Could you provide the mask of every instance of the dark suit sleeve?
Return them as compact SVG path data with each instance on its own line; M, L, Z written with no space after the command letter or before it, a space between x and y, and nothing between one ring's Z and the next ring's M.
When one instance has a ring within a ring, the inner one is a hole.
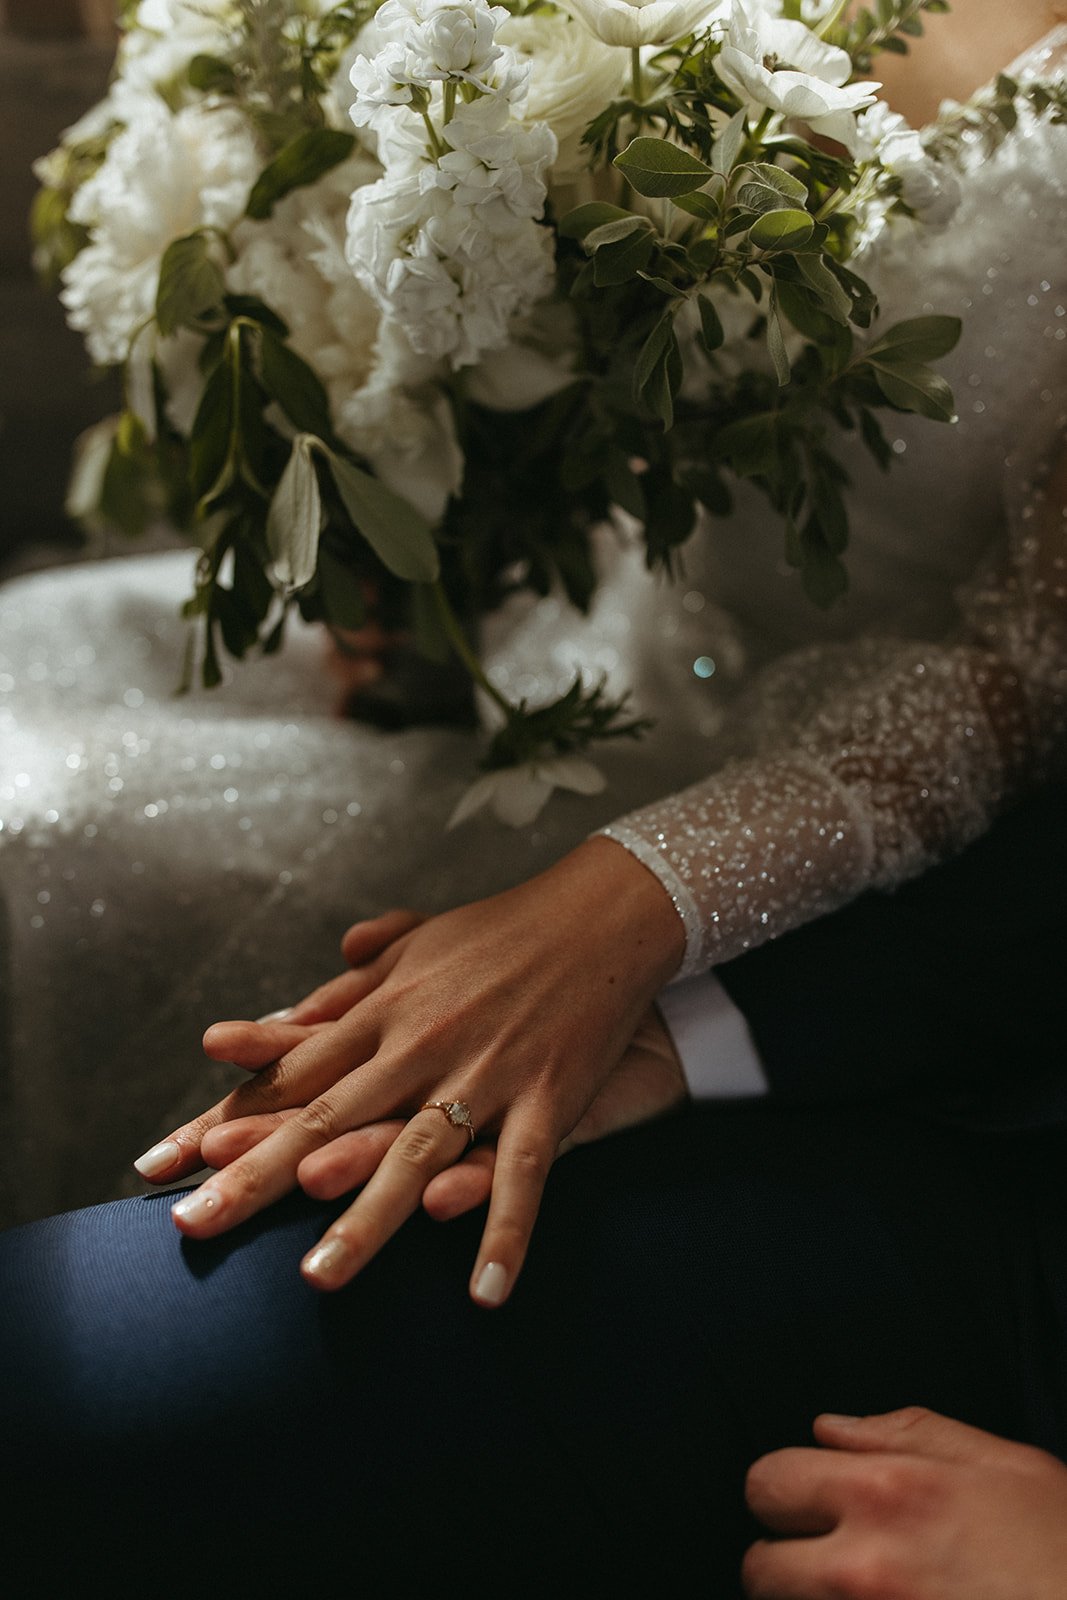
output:
M1067 1115L1067 1031L1064 1006L1067 974L1067 790L1055 787L1021 804L964 853L890 894L868 893L842 911L812 923L716 969L717 975L748 1022L775 1095L786 1101L859 1100L895 1095L917 1096L967 1119L985 1109L994 1125L1064 1120Z

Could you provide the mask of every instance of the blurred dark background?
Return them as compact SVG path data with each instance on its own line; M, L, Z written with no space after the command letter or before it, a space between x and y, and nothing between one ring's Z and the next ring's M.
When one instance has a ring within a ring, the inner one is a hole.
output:
M114 53L114 0L0 0L0 577L86 554L84 535L64 517L63 506L73 442L82 429L117 408L118 383L94 373L79 336L67 329L55 291L40 286L33 270L27 218L37 185L31 169L33 161L56 145L59 134L104 94Z

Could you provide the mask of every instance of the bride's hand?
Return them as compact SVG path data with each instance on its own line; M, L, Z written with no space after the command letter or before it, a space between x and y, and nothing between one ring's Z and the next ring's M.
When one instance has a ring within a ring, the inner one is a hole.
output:
M669 1034L656 1009L650 1008L623 1056L572 1133L561 1144L556 1155L651 1120L677 1108L689 1098L684 1073ZM297 1173L302 1188L313 1198L331 1201L367 1182L405 1124L394 1119L351 1131L303 1159ZM494 1143L476 1144L470 1153L432 1179L423 1194L422 1206L435 1220L451 1220L485 1203L490 1194L496 1155ZM200 1154L207 1165L220 1170L251 1151L297 1111L290 1109L276 1113L253 1115L218 1125L204 1136ZM255 1055L263 1066L279 1052L272 1036L278 1024L234 1024L219 1024L219 1030L247 1029L247 1057L241 1065L251 1065ZM290 1034L301 1030L294 1024L285 1024Z
M235 1225L290 1190L305 1159L345 1133L399 1117L406 1121L360 1194L302 1265L309 1282L337 1289L357 1273L420 1203L430 1182L465 1153L468 1131L425 1103L466 1104L478 1133L498 1139L489 1212L471 1288L482 1304L505 1299L523 1262L548 1170L561 1144L576 1128L616 1065L654 996L677 969L683 949L682 925L658 881L617 844L596 837L537 878L485 901L432 918L391 943L362 973L371 990L331 1027L321 1029L172 1137L179 1156L160 1176L170 1180L197 1167L202 1141L210 1129L236 1117L300 1108L261 1143L180 1202L174 1215L182 1232L204 1239Z

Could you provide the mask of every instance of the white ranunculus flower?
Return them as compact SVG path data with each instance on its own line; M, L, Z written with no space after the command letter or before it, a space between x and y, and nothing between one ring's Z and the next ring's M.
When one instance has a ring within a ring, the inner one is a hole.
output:
M589 153L579 142L585 127L603 108L623 91L630 68L625 54L604 44L597 36L558 9L509 18L497 29L497 38L530 68L529 88L519 114L525 122L544 122L555 136L559 147L552 171L553 182L567 181L589 165Z
M750 114L758 116L765 108L804 122L814 131L853 150L856 138L855 113L873 102L879 82L848 83L852 63L846 52L823 42L805 24L770 15L760 9L749 11L741 0L735 0L724 45L714 65L720 79L736 93Z
M562 0L565 9L580 20L601 40L608 45L635 48L643 46L664 46L705 27L723 12L723 0Z
M77 191L70 209L71 219L90 228L90 242L64 271L62 299L71 325L85 334L92 359L105 364L124 361L137 328L153 313L162 257L169 243L205 225L228 230L243 214L251 187L263 164L246 119L235 109L190 106L173 115L160 99L145 102L136 120L115 137L99 170Z
M446 826L455 827L488 805L500 821L516 828L526 826L536 820L555 787L586 795L601 793L605 786L604 776L594 764L583 757L572 755L535 760L518 766L491 771L478 780L462 795Z

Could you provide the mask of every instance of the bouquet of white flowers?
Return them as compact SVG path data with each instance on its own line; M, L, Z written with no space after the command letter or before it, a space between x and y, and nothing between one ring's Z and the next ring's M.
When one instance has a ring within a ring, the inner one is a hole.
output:
M484 764L546 763L643 726L599 684L579 680L552 705L513 704L484 676L470 624L516 589L560 589L580 608L595 590L591 532L619 507L641 527L649 566L667 568L699 523L706 538L730 507L730 474L753 480L782 518L786 555L815 604L828 605L845 589L846 476L832 449L836 429L856 430L887 468L892 458L875 414L881 406L950 421L953 396L929 363L952 349L959 324L927 315L878 331L874 294L847 262L898 212L944 227L957 203L950 137L935 148L875 100L872 55L904 44L945 0L881 0L849 22L840 0L509 0L128 0L110 93L42 162L34 222L38 256L96 362L123 368L126 408L83 438L70 499L77 514L132 531L164 515L201 544L188 666L219 682L219 651L276 650L291 606L342 631L375 620L407 628L430 659L454 650L500 712ZM1033 89L1001 80L976 119L994 137Z

